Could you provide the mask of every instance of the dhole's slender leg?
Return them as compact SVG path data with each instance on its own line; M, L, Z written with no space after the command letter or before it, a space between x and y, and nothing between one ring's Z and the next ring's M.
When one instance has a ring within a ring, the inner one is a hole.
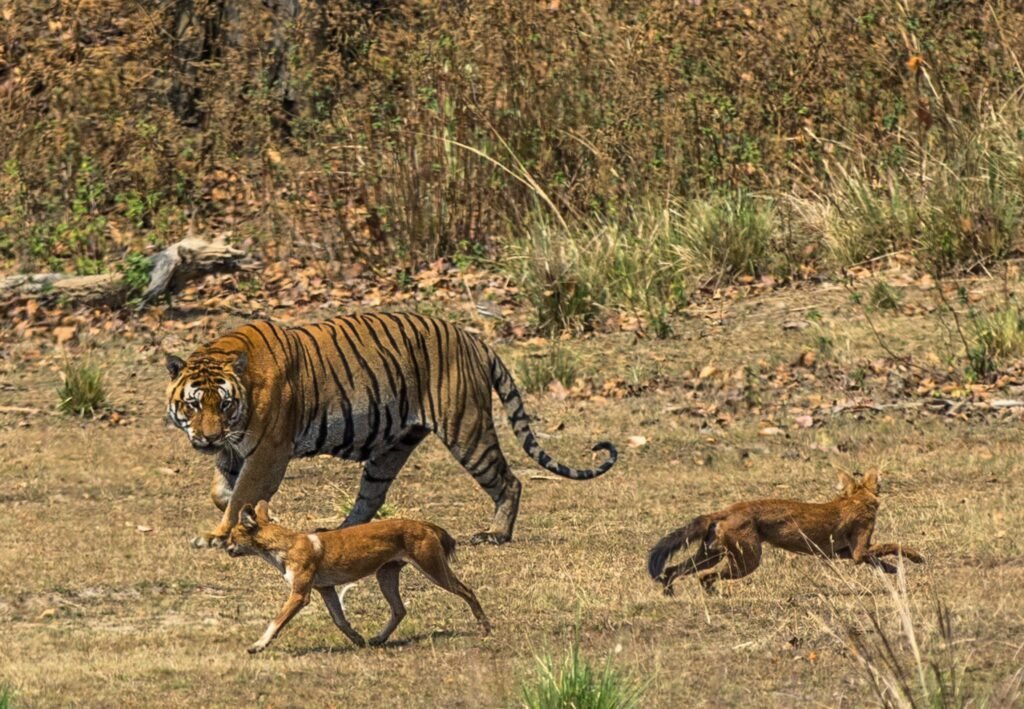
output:
M473 535L470 539L470 544L490 543L500 544L510 542L518 512L522 484L512 473L504 456L500 449L492 418L487 415L476 419L463 422L463 428L480 433L474 445L469 446L458 441L449 441L444 435L442 438L454 456L491 498L496 506L491 524L487 530Z
M665 569L660 580L664 586L664 594L669 596L673 595L672 584L677 577L693 574L697 572L709 569L719 563L725 554L724 550L712 548L702 542L697 552L687 560Z
M923 557L915 551L896 543L880 544L871 544L870 540L873 530L873 526L864 529L857 535L852 546L851 557L855 563L868 563L886 573L897 573L897 568L882 560L878 557L889 555L902 555L906 558L916 563L920 563L924 561Z
M458 596L466 601L483 630L483 635L488 635L491 631L491 626L489 621L472 590L461 582L455 575L446 561L443 551L439 543L433 541L426 550L418 550L416 556L413 560L414 565L431 581L443 589Z
M371 646L382 645L406 616L406 610L399 594L399 578L404 562L389 562L381 567L376 574L379 586L391 609L391 616L385 628L375 636L368 641Z
M759 566L762 550L760 542L754 530L737 532L725 531L720 524L718 529L719 535L719 540L725 548L727 567L724 571L709 571L700 575L699 579L705 591L712 592L716 580L731 580L741 578L751 573Z
M362 476L356 501L347 517L340 526L345 527L366 522L372 519L385 500L388 489L415 448L429 433L428 429L421 427L414 427L403 434L392 447L376 452L364 463Z
M893 556L901 556L915 563L924 563L924 559L922 555L910 548L898 543L886 543L873 545L868 549L871 555L877 557L890 555Z
M891 574L896 574L899 570L894 566L869 553L864 555L858 563L867 563L884 573ZM854 554L852 550L847 547L836 552L837 558L854 560Z
M297 583L293 582L292 592L278 615L268 626L265 632L255 644L248 648L249 653L256 653L265 649L287 623L308 603L310 587L308 581L301 586Z
M360 647L364 647L366 643L364 639L349 623L346 617L335 587L330 586L316 588L328 609L335 624L345 635L349 639L355 644Z

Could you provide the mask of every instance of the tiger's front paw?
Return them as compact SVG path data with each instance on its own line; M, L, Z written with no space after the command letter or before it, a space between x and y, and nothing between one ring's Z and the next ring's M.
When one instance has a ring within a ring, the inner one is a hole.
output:
M227 542L226 537L208 533L198 535L191 540L191 547L198 549L208 548L213 549L225 548Z

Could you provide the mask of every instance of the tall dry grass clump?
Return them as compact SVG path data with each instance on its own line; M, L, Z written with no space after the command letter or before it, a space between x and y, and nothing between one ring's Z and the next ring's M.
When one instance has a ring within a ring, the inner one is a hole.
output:
M527 224L519 237L510 243L504 265L522 285L524 294L534 308L538 322L548 333L567 329L586 329L605 307L641 313L653 320L653 327L666 327L664 318L686 303L686 270L677 249L682 239L675 216L670 209L651 206L636 208L620 219L594 219L562 224L543 219Z
M982 115L977 124L955 122L940 134L920 138L905 135L899 162L872 165L862 149L852 149L828 162L826 190L810 197L792 200L804 229L819 233L833 267L841 268L871 261L897 250L914 253L922 267L938 275L974 270L1009 255L1014 248L1020 248L1024 218L1024 134L1018 129L1024 116L1024 100L1018 95Z
M676 213L680 238L676 248L687 271L718 283L731 281L738 276L759 276L769 270L778 253L773 248L773 242L779 231L779 222L771 198L760 198L744 190L717 195L707 199L699 199L683 205Z
M1001 709L1019 706L1024 697L1024 669L980 682L972 681L969 660L964 654L964 647L969 641L954 626L955 615L944 602L936 600L934 604L934 620L930 625L923 620L908 591L903 564L900 559L895 580L883 576L889 603L888 613L857 600L855 608L840 609L833 604L831 622L815 616L825 630L844 645L859 668L881 706L893 709L916 709L923 706L941 709L960 709L970 706L983 706ZM853 589L853 581L837 566L831 565L833 573Z

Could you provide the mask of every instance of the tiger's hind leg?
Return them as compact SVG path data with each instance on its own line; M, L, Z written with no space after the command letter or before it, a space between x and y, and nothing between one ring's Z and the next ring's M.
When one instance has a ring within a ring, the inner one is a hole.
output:
M373 453L369 459L364 462L363 472L356 501L341 527L345 527L367 522L371 520L384 502L389 488L408 458L416 447L429 433L428 429L421 427L415 427L406 431L391 446Z
M488 417L477 424L484 429L476 443L470 450L463 450L459 444L445 441L454 456L493 500L495 505L494 517L488 529L473 535L470 539L470 544L490 543L501 544L510 541L518 512L522 484L512 473L500 449L493 424Z

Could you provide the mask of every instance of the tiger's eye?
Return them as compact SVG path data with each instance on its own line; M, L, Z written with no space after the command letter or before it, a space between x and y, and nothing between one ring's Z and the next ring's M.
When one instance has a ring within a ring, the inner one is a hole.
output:
M227 411L231 408L233 404L232 400L228 399L222 399L221 402L220 407L222 411Z

